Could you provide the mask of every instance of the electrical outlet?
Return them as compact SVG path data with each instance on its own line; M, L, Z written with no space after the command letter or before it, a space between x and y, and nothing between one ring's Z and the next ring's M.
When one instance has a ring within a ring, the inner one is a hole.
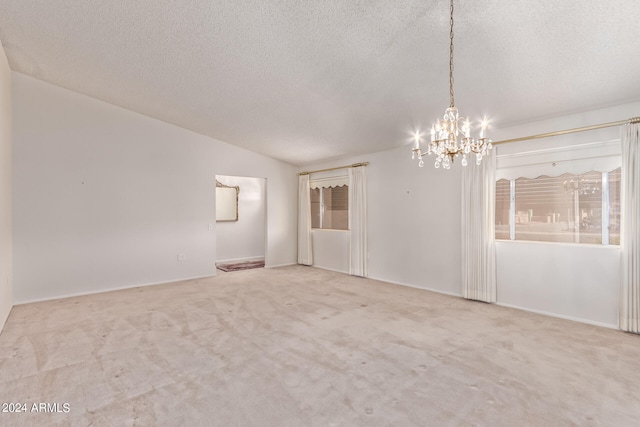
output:
M208 226L208 230L210 231L214 229L214 225L213 224L209 224Z
M177 260L180 261L185 261L186 259L186 254L182 253L178 253L177 256Z

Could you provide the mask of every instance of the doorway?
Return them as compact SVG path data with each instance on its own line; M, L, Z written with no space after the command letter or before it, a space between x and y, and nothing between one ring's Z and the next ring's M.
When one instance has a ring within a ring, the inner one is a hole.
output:
M216 222L216 265L225 264L252 263L264 263L266 256L266 178L260 178L220 175L216 175L216 181L226 187L237 187L237 214L235 218Z

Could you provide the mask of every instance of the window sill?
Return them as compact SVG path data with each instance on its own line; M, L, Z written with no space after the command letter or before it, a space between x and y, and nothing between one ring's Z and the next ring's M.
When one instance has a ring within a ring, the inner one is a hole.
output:
M571 246L588 248L611 248L620 249L620 245L609 245L595 244L585 243L563 242L555 242L537 241L517 240L499 239L495 239L495 243L520 244L548 245L557 246L565 246L563 247Z

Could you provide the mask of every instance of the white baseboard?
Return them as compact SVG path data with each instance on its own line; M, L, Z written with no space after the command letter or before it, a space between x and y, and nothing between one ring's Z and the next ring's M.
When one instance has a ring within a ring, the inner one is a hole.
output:
M284 263L286 264L270 265L265 265L265 268L276 268L289 266L298 265L297 263Z
M217 273L207 275L194 277L180 278L172 280L131 285L104 289L92 291L58 295L58 296L39 298L15 302L14 305L21 305L25 304L55 300L74 297L83 296L129 289L166 284L184 281L206 278L217 276Z
M578 322L611 329L618 329L618 326L610 324L570 316L562 315L545 311L532 309L514 305L502 303L498 301L495 305L506 307L552 317ZM442 291L437 289L422 287L410 284L380 279L369 276L371 279L394 284L438 293L451 296L462 298L462 294L456 294Z
M85 292L66 294L50 297L33 299L14 302L14 306L32 303L96 294L143 287L159 285L178 282L212 277L217 276L217 272L209 275L181 278L166 281L145 283ZM592 325L612 329L618 329L619 326L570 316L562 315L541 310L532 309L515 305L502 303L498 301L495 305L506 307L538 314ZM452 293L432 288L419 286L401 282L392 281L371 276L367 276L366 278L378 281L411 288L433 292L450 296L462 298L461 294ZM348 272L317 266L311 266L311 267L348 275ZM287 263L285 264L273 265L265 266L265 268L276 268L297 265L297 263Z
M312 265L309 267L312 267L324 270L340 273L349 275L349 272L347 271L343 271L326 267L324 267L316 265Z
M391 281L387 279L383 279L372 276L366 276L364 278L378 281L395 285L403 286L421 290L428 291L451 296L458 297L462 298L462 295L448 292L432 288L424 287L419 286L411 284L401 282ZM341 271L334 269L313 265L309 267L311 267L320 269L339 273L349 275L349 272ZM359 276L353 276L356 277L361 277Z
M618 329L619 326L600 322L598 322L587 319L580 318L553 313L541 310L532 309L524 307L508 304L502 303L498 301L494 304L501 306L515 309L534 313L551 317L559 318L563 319L592 325L612 329Z
M498 301L495 305L506 307L552 317L578 322L611 329L618 329L618 326L610 324L570 316L562 315L541 310L537 310L514 305L502 303ZM421 287L406 283L389 281L390 280L378 279L370 276L369 278L380 281L394 284L438 293L451 296L462 298L462 294L456 294L442 291L437 289Z
M433 292L446 295L462 298L463 295L444 291L437 289L426 287L419 286L411 284L401 282L391 281L387 279L382 279L371 276L366 277L370 279L388 283L412 288L422 290Z

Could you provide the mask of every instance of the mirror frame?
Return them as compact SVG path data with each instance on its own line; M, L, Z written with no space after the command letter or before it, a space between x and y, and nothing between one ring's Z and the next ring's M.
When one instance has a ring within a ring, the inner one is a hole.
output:
M238 212L239 196L240 186L230 186L223 184L216 180L216 222L229 221L238 221L239 214ZM231 192L235 193L235 205L233 202L233 196ZM225 197L220 195L225 194Z

